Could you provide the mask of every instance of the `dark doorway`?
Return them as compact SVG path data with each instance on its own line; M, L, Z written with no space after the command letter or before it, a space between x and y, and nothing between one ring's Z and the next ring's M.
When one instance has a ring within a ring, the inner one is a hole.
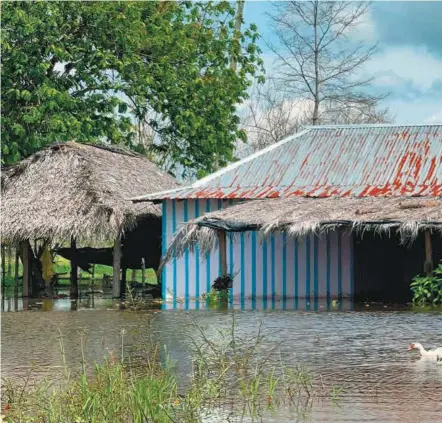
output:
M402 303L411 301L412 295L410 289L410 282L415 275L423 272L425 257L425 247L424 234L420 233L414 242L410 245L402 245L398 236L378 235L372 232L365 232L362 237L354 234L354 292L356 301L376 301ZM435 267L442 259L442 236L432 233L433 258Z

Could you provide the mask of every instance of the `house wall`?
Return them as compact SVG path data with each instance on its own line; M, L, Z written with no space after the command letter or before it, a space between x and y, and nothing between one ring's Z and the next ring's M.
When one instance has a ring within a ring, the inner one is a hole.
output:
M326 236L309 236L300 240L287 237L285 233L277 233L263 240L258 232L227 233L227 264L229 273L236 274L231 295L236 298L270 298L272 302L279 297L305 297L320 298L351 297L353 293L353 253L352 236L342 232L333 232ZM162 277L163 285L163 298L182 298L187 301L209 291L214 281L220 274L219 250L215 250L205 257L196 249L195 253L186 252L184 256L169 263L163 269ZM182 224L207 212L227 207L233 203L228 200L167 200L163 202L163 253Z

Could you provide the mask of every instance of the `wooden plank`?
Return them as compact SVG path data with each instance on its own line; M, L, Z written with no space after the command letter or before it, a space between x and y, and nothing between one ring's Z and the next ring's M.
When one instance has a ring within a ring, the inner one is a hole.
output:
M122 253L121 246L121 238L122 237L118 236L115 241L113 251L113 298L120 298L121 296L120 284L121 262Z
M221 276L226 276L227 274L227 249L226 236L226 232L224 231L218 231L219 244L220 252Z
M425 233L425 251L426 257L425 259L424 270L427 275L431 275L433 271L433 262L432 247L431 234L430 230L426 230Z

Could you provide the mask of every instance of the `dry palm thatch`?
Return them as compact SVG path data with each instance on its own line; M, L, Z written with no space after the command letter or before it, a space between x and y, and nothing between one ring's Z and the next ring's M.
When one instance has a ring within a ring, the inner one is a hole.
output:
M235 232L258 230L265 236L277 231L285 231L290 236L301 237L311 233L319 234L340 228L360 231L369 230L389 234L393 231L398 233L403 241L415 239L419 230L428 229L442 231L442 199L436 198L387 197L365 198L299 198L255 200L235 205L226 209L206 214L185 224L174 238L163 260L165 263L172 258L181 256L186 249L193 250L197 243L203 255L217 246L217 230L225 230Z
M68 142L55 145L43 150L2 172L1 233L3 239L14 241L45 238L60 241L67 241L74 238L80 241L99 242L115 239L118 234L133 227L140 216L161 216L161 208L150 203L134 204L128 198L145 193L174 188L179 185L174 178L161 170L154 164L142 156L117 148Z

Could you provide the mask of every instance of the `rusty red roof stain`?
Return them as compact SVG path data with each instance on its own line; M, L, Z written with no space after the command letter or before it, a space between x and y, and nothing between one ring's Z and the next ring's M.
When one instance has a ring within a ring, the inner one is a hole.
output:
M361 125L356 127L315 127L299 136L285 142L268 151L234 167L210 179L205 184L203 179L196 187L189 186L157 198L209 198L244 199L301 196L323 197L336 196L356 197L375 196L442 196L442 125L414 126L379 126Z

